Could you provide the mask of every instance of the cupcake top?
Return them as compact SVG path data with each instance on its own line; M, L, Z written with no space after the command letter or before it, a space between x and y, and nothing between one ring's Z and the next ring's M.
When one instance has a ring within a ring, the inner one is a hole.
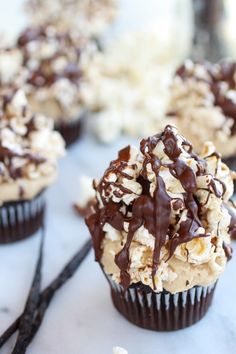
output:
M27 69L23 67L23 56L21 51L17 48L2 48L0 51L0 91L7 89L5 87L19 88L23 86L27 76Z
M115 18L117 13L117 0L74 0L70 1L66 0L28 0L27 3L26 8L32 23L40 25L44 24L47 22L54 24L59 30L70 30L74 28L87 37L96 37L103 33L109 25Z
M92 212L86 219L87 224L91 232L96 259L102 264L104 271L125 288L134 283L140 282L151 287L156 292L166 289L172 293L186 290L197 285L206 286L214 283L224 269L227 260L231 255L230 241L231 219L231 204L228 203L233 193L233 183L232 174L228 168L221 160L220 156L211 143L205 144L201 156L196 155L193 151L192 145L171 126L166 126L163 132L141 141L139 150L128 146L119 152L118 158L112 162L99 182L94 182L94 188L96 192L96 203L93 207Z
M141 31L133 32L123 35L106 47L105 52L97 52L93 57L91 64L87 68L86 73L87 81L83 89L83 96L86 104L94 114L93 121L93 125L95 133L99 140L106 143L111 143L123 133L137 137L152 134L161 126L163 128L163 121L169 96L169 87L173 65L169 49L162 43L158 34L153 29L145 32ZM142 43L141 50L139 44ZM135 61L130 59L135 57Z
M194 144L196 149L200 151L203 142L207 140L213 141L219 151L221 151L224 157L228 157L235 154L236 148L236 62L221 62L216 64L212 64L207 62L201 63L195 63L188 59L177 71L171 89L171 96L169 106L169 112L176 121L176 124Z
M26 89L28 97L34 111L43 113L57 120L64 119L77 119L83 109L79 87L83 81L83 67L88 59L87 54L92 50L93 44L84 39L74 32L59 32L54 26L46 26L28 28L18 37L18 46L22 51L24 59L24 65L28 71L28 76L26 82Z
M21 90L16 91L8 89L0 94L0 204L4 202L15 201L21 199L31 199L52 183L55 178L57 170L56 159L64 153L64 143L59 133L53 131L53 125L51 120L42 115L32 114L29 108L24 92Z

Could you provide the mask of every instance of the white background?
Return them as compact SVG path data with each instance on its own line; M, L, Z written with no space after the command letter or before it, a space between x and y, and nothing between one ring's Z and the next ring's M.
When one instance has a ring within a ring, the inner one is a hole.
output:
M93 260L93 252L89 256L73 278L58 292L48 310L44 321L37 335L27 352L28 354L111 354L113 345L119 345L128 349L130 354L222 354L232 354L236 352L236 259L231 260L217 287L213 306L203 320L191 328L171 333L157 333L144 330L130 324L118 314L112 305L109 294L109 288L98 266ZM97 144L91 136L85 136L80 142L69 151L67 157L61 161L58 180L48 193L48 207L47 238L45 248L45 260L43 270L43 287L50 282L88 236L88 232L82 220L77 217L72 208L73 204L79 195L78 175L83 174L99 177L111 159L115 158L117 149L131 142L130 139L124 138L112 147L108 147ZM0 247L0 332L4 330L21 312L28 292L33 274L39 242L39 235L14 245ZM23 25L23 17L19 15L19 0L0 1L0 27L8 29L13 33ZM148 2L125 0L130 4L140 3L139 13L145 11L149 12L146 6ZM133 16L123 10L123 18L127 17L126 21L121 21L118 27L127 26ZM0 352L4 354L9 354L13 341ZM132 19L132 26L137 26L138 20Z

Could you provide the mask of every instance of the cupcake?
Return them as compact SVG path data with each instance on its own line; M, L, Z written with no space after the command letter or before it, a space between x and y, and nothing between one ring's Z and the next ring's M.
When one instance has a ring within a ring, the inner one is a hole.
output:
M96 203L91 214L85 219L91 234L96 257L110 285L113 303L117 310L132 323L144 328L161 331L177 330L191 325L200 320L210 307L217 282L231 256L230 237L231 212L232 206L229 201L233 193L233 174L221 160L212 143L205 144L201 156L194 153L191 144L171 126L166 126L163 132L142 140L139 149L128 146L119 152L117 159L111 162L100 181L93 183L96 194Z
M54 26L45 26L43 27L36 27L28 28L18 37L18 46L22 51L24 59L24 65L28 71L28 76L26 82L26 90L28 99L33 111L40 113L52 118L55 124L55 128L61 133L65 140L67 145L70 145L80 137L82 120L85 114L85 108L82 99L80 90L84 80L83 73L83 66L86 65L90 51L95 46L73 32L58 32Z
M52 130L52 121L44 116L31 113L24 92L21 90L7 89L9 90L0 90L0 243L11 243L25 238L33 234L42 226L45 210L45 202L44 193L47 188L55 179L57 172L56 160L64 151L64 144L60 134Z
M223 159L232 169L236 169L236 67L236 62L224 61L214 64L208 62L200 63L195 63L188 59L176 72L171 89L171 97L168 107L169 113L172 117L174 122L181 131L193 144L198 152L201 150L204 141L213 141L218 151L220 151Z
M82 34L88 38L94 38L99 39L115 19L117 14L118 6L118 0L74 0L70 1L64 0L28 0L26 4L26 9L30 22L37 25L43 25L47 22L53 24L60 30L67 30L76 29L78 33Z

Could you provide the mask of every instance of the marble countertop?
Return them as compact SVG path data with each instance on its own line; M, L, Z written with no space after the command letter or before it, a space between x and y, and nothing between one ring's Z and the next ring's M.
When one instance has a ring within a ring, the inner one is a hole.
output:
M190 328L170 333L157 333L141 329L127 322L114 308L111 302L108 285L99 267L94 261L94 256L92 251L73 278L58 292L48 310L44 321L38 333L28 351L29 354L111 354L113 345L121 346L129 350L129 354L154 354L158 353L173 354L212 354L232 354L236 352L236 258L229 262L226 272L219 281L216 291L213 305L203 320ZM125 137L112 147L97 145L92 137L86 136L69 151L67 157L61 160L58 180L48 193L47 235L45 249L45 260L43 270L43 286L47 285L57 274L67 261L88 237L88 232L82 220L74 213L72 205L79 195L78 176L85 173L95 177L100 175L111 159L115 158L117 150L131 141ZM32 280L39 243L39 234L32 238L13 245L0 246L0 333L21 313ZM14 341L10 341L0 353L4 354L9 353ZM236 242L234 248L236 252Z
M111 302L108 285L99 267L94 261L94 256L92 251L73 278L57 293L50 306L40 330L26 353L33 354L112 354L112 346L121 346L129 350L129 354L155 354L159 353L172 354L231 354L236 353L236 257L228 264L226 272L220 280L217 287L213 305L203 320L190 328L172 333L157 333L141 329L127 322L114 308ZM79 175L84 174L98 177L111 160L115 157L118 149L130 143L130 139L123 138L111 147L99 145L90 136L86 136L69 151L67 157L60 161L59 178L53 187L48 190L47 236L45 245L43 273L43 287L47 285L58 273L64 265L89 236L83 221L73 211L72 205L79 196L79 186L78 181ZM21 313L31 283L38 251L39 241L39 234L17 244L0 247L0 333ZM11 0L9 4L2 0L0 4L0 30L4 29L13 32L23 27L24 22L18 11L23 0ZM12 339L0 353L9 354L13 344ZM132 0L132 4L142 3L144 9L147 0ZM124 11L124 23L130 23L129 13ZM131 0L122 3L131 4ZM142 14L142 8L138 11ZM236 252L236 241L234 247Z

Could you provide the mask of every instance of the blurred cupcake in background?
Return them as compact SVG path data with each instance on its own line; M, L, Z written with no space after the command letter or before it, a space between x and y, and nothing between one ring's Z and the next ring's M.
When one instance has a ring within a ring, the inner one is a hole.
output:
M46 23L51 23L61 31L75 30L82 35L88 38L93 38L99 40L105 31L116 18L118 5L116 0L49 0L51 1L44 0L28 0L26 3L26 10L29 16L30 22L34 25L43 25Z
M2 92L6 89L13 88L17 89L23 87L27 79L28 73L27 69L23 65L23 56L21 51L17 48L11 47L13 48L1 48L0 51L0 92Z
M113 354L128 354L128 351L126 349L119 347L114 347L113 350Z
M188 139L193 142L196 150L201 151L204 141L212 141L221 154L223 159L232 169L236 169L236 62L225 61L215 64L207 62L199 63L195 63L188 59L177 71L171 87L170 102L168 106L168 112L172 117L174 122Z
M162 45L159 35L155 30L146 32L142 31L126 33L106 47L103 53L97 52L87 69L86 73L87 81L83 88L83 97L86 104L92 113L91 125L96 135L101 142L108 143L114 142L121 134L125 134L138 137L154 133L167 122L163 123L169 96L169 86L172 73L175 67L175 64L170 56L170 48Z
M204 316L211 304L214 291L217 282L231 256L230 236L233 227L231 213L236 211L230 202L233 192L233 174L221 160L212 143L204 144L201 156L194 153L191 144L171 126L167 126L163 132L142 140L139 149L128 146L119 152L117 159L111 162L101 179L94 183L95 197L96 202L86 219L92 238L96 258L110 284L113 303L119 312L130 321L137 325L148 329L165 331L175 330L189 326L198 321Z
M73 144L79 137L81 132L82 120L85 114L85 109L81 95L81 86L84 80L83 69L86 64L90 54L94 47L94 44L77 35L77 33L72 31L64 32L58 32L54 26L48 26L27 28L18 38L18 46L22 52L24 60L24 65L28 71L28 75L25 87L28 99L33 111L43 114L54 119L55 128L61 133L65 140L67 145Z
M55 180L57 173L57 158L64 154L64 143L59 133L53 130L53 123L50 119L38 114L33 114L29 108L24 92L13 88L6 88L0 91L0 243L8 243L17 241L25 238L33 234L41 227L44 218L45 206L44 192L51 183Z

